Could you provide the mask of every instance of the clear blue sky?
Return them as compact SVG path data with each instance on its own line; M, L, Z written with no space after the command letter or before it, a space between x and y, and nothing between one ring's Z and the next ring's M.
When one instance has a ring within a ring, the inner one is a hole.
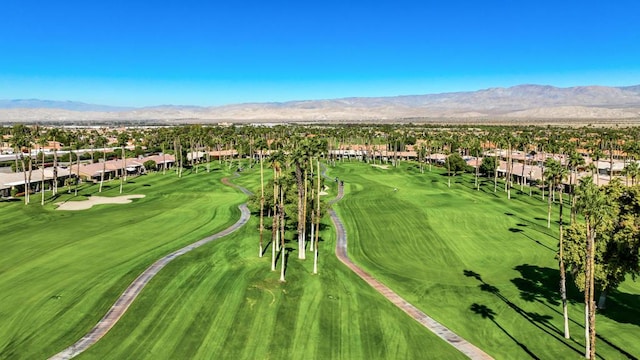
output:
M562 86L587 85L640 85L640 0L595 1L532 0L366 1L196 1L77 0L42 1L22 0L3 2L0 15L0 99L32 98L81 101L101 104L135 106L168 104L218 105L239 102L296 100L358 96L385 96L471 90L528 83Z

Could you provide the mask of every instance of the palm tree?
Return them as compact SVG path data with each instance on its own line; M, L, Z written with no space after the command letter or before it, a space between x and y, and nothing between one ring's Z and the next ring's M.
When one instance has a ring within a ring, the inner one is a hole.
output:
M259 227L260 229L259 252L259 257L263 257L263 243L264 221L264 205L265 201L264 194L264 178L263 155L263 150L266 145L267 144L262 141L256 143L257 148L259 149L260 171L261 192L260 205L260 223Z
M584 166L585 161L581 154L573 150L569 156L567 165L570 170L570 186L572 190L571 197L571 222L573 223L575 220L575 201L576 201L575 183L577 176L577 170L580 166Z
M580 183L577 189L578 197L576 204L577 209L583 213L585 220L587 242L585 268L585 288L584 292L585 308L585 357L594 360L595 358L595 341L596 337L595 320L596 305L594 300L595 258L595 248L596 230L610 215L611 209L606 196L593 182L592 177L585 177Z
M315 235L315 239L312 238L312 241L315 242L314 253L314 263L313 274L318 274L318 244L319 234L320 212L320 170L319 159L316 159L317 171L316 178L317 176L317 198L316 203L315 230L316 228Z
M121 170L120 183L120 187L119 191L121 195L123 191L123 184L125 180L126 182L126 158L125 147L128 141L128 135L123 132L118 135L118 144L121 148L122 166Z
M41 136L39 133L38 145L40 146L41 158L41 192L41 205L44 206L45 198L45 188L44 190L45 182L45 176L44 172L45 168L45 157L44 146L46 146L48 142L45 136Z
M566 292L566 274L564 260L563 222L563 192L564 188L563 181L566 177L568 173L566 168L562 166L559 161L551 159L547 159L545 166L547 170L546 174L551 188L552 186L559 190L559 199L560 203L559 208L559 256L558 254L560 277L560 291L563 309L564 327L564 335L568 340L570 337L568 322L567 293ZM551 197L548 197L549 209L549 220L550 218L550 211Z
M53 154L54 158L53 165L53 183L52 194L54 197L57 193L58 181L57 175L58 171L57 144L56 139L60 139L59 135L60 131L56 128L51 128L47 134L48 138L52 139L54 144L53 149Z
M304 224L306 220L306 214L304 213L305 185L305 181L303 171L306 175L306 167L305 165L308 160L308 155L307 151L308 145L306 141L301 141L297 144L294 144L292 149L290 149L291 154L290 154L294 167L298 199L298 222L297 226L298 248L298 259L306 259L305 251L304 228Z
M280 212L281 208L278 203L280 188L281 188L280 183L281 167L284 162L284 154L280 151L276 151L271 154L269 159L274 172L273 178L274 190L273 224L272 225L272 265L271 270L276 271L276 252L280 250L280 233L278 228L280 221ZM281 250L284 252L284 245Z
M100 147L102 149L102 153L103 157L102 159L103 167L101 173L100 183L99 188L99 193L101 193L103 188L104 178L104 177L106 170L106 151L105 147L107 143L107 139L104 136L98 135L95 139L96 146Z

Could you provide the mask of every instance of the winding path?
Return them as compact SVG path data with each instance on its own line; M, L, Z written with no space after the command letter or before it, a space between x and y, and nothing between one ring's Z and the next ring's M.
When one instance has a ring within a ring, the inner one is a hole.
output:
M245 203L238 206L241 212L241 218L234 224L223 230L184 247L165 256L155 262L150 266L133 281L116 301L101 320L84 336L75 343L52 357L48 360L64 360L73 358L86 350L98 341L116 324L143 289L156 274L171 261L180 256L203 245L228 235L237 230L247 223L250 217L250 211ZM230 183L227 178L222 178L222 183L228 186L234 187L240 190L245 194L250 195L250 191L240 186Z
M441 338L471 359L493 359L488 354L456 334L405 300L396 293L359 267L348 257L347 248L347 239L345 227L333 209L329 209L329 214L337 232L336 255L341 262L342 262L391 302L417 321ZM339 183L337 197L330 203L332 204L342 199L344 195L343 183Z

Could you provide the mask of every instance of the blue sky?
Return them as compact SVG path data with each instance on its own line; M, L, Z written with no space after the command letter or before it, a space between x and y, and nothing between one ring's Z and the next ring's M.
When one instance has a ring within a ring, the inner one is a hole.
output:
M0 99L32 98L81 101L109 105L142 106L166 104L217 105L242 102L298 100L358 96L386 96L472 90L529 83L563 86L586 85L640 85L640 1L615 1L506 1L352 1L245 1L221 2L184 0L178 1L51 1L20 0L3 4L0 14Z

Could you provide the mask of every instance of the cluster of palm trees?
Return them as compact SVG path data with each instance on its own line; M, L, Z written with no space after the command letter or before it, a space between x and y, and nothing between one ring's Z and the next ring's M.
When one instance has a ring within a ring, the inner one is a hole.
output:
M267 141L256 141L260 162L261 184L259 204L260 208L260 230L259 257L264 255L264 247L263 235L265 228L264 221L265 209L272 220L271 225L272 235L270 244L272 249L271 270L276 271L278 253L280 257L280 280L285 281L287 258L287 248L285 244L285 231L290 226L295 226L295 235L297 239L298 258L302 260L306 259L307 243L314 255L313 273L318 274L318 251L319 229L320 220L322 216L320 198L322 179L320 172L320 157L326 154L327 142L314 138L292 137L280 148L269 150L268 161L273 172L273 178L265 188L264 173L264 153L267 147Z

